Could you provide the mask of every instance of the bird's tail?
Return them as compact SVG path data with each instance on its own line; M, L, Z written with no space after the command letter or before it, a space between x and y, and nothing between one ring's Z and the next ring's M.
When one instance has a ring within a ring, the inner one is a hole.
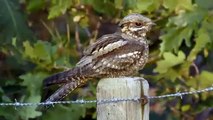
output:
M91 70L86 69L78 67L77 67L70 70L55 74L55 75L49 77L44 80L44 86L48 87L49 86L55 84L63 84L60 88L47 99L46 98L45 102L50 102L59 101L61 100L74 90L81 85L86 84L84 83L88 81L87 80L91 78Z
M59 101L63 99L65 97L70 93L73 91L79 86L83 84L88 80L86 79L84 80L78 80L71 82L69 82L60 87L60 88L47 99L46 98L45 102L52 102Z
M85 71L81 70L83 69L79 67L78 67L65 71L58 73L55 74L51 76L46 78L45 80L44 78L43 85L46 87L48 87L55 84L61 84L66 83L70 81L75 81L76 78L80 76L83 76L81 77L85 76Z

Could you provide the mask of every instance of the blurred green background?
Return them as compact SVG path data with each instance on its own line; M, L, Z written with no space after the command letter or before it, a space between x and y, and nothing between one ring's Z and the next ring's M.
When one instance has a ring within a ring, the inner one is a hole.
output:
M205 88L213 85L213 4L212 0L0 0L0 102L15 102L15 99L20 102L39 102L51 94L58 87L55 86L45 90L42 85L42 80L46 77L56 72L62 71L66 67L72 68L81 57L84 48L95 41L99 37L104 34L112 33L116 30L117 22L129 13L135 12L140 13L150 18L157 24L149 34L148 37L150 44L150 56L148 64L140 71L140 75L147 79L150 84L150 95L160 95L184 91L188 91ZM213 120L213 92L194 95L189 95L182 98L174 98L162 99L151 101L151 107L150 120ZM96 104L84 104L82 105L56 105L45 112L35 111L36 107L4 107L0 107L0 120L91 120L96 119ZM95 100L96 85L99 80L94 80L77 90L65 99L68 100L74 100L78 99Z

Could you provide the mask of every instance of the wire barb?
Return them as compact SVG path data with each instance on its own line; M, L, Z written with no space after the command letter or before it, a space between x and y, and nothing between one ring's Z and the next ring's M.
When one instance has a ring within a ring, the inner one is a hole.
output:
M118 98L110 99L94 100L82 100L84 99L73 101L64 101L48 102L33 103L25 102L18 102L15 98L15 102L13 103L0 103L0 106L14 106L16 110L17 108L17 107L34 106L45 106L50 105L54 107L55 104L95 104L93 103L101 104L112 103L123 102L130 101L134 102L138 102L144 99L144 97L142 98ZM213 86L203 89L194 91L184 92L179 92L171 94L169 94L158 96L147 96L146 98L149 100L155 99L159 99L173 97L180 97L182 99L184 95L200 94L201 93L213 91Z

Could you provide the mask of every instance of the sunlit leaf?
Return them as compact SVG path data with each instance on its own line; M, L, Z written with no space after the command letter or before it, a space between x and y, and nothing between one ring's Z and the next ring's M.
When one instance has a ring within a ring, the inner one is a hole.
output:
M185 58L185 54L183 52L179 51L177 55L177 56L169 52L165 52L163 55L163 57L164 59L157 62L157 67L155 68L155 72L161 73L165 73L169 70L168 69L177 65L183 63Z
M123 7L123 0L115 0L114 3L115 3L115 7L118 9L122 9Z
M193 12L181 12L178 16L172 17L170 18L168 23L167 25L169 26L173 24L180 28L181 27L186 27L186 26L188 27L195 28L202 20L205 16L206 15L206 11L195 7Z
M187 59L189 61L193 61L196 57L196 56L198 53L199 52L206 46L206 44L210 42L210 39L209 34L204 30L206 29L200 29L198 33L198 35L196 39L195 40L196 44L190 53Z
M174 81L181 76L178 71L172 68L168 68L167 72L166 72L159 74L157 80L164 78L162 79L168 79L172 81Z
M191 107L191 105L183 105L185 106L181 106L181 110L184 112L188 111Z
M34 51L32 46L30 45L29 41L25 41L23 44L23 45L25 49L25 55L30 57L31 58L35 58L37 56L34 55Z
M168 27L164 29L166 33L159 37L162 41L160 48L161 52L169 51L173 51L173 49L176 53L178 51L180 46L182 45L183 41L185 41L186 46L189 47L191 46L191 39L193 31L196 30L199 26L202 20L206 16L206 12L200 9L196 8L194 12L185 12L181 13L177 16L173 17L170 18L167 24Z
M160 2L159 1L151 0L142 0L138 2L137 7L138 8L136 8L138 12L144 12L145 11L150 12L155 10L158 9L159 5L160 7Z
M209 35L211 44L213 45L213 26L212 28L213 24L213 15L208 15L204 21L202 23L202 28L205 29L205 30L208 34ZM212 48L213 50L213 47Z
M51 19L57 17L57 16L65 14L65 12L66 12L69 7L70 9L70 7L72 4L72 0L51 0L52 7L51 5L49 12L48 19Z
M56 52L56 47L54 46L52 46L47 42L38 41L38 42L33 45L35 46L31 46L29 42L27 41L26 41L23 43L24 49L25 47L24 52L26 54L23 54L27 57L28 57L33 60L33 62L37 63L50 64L52 61L51 56L54 56Z
M197 78L199 82L201 88L202 87L203 88L212 86L213 84L213 73L211 72L206 71L202 71L200 75L201 76L197 76L199 77Z
M16 44L17 39L16 38L12 38L12 44L15 48L16 46L17 42Z
M161 52L169 51L173 51L173 49L176 53L184 40L186 44L189 48L191 46L191 42L190 41L191 35L193 31L194 30L188 27L184 27L186 28L178 29L174 28L170 28L170 29L167 34L165 34L161 36L160 35L160 39L162 39L162 43L160 44L160 48Z
M163 3L164 7L165 7L171 10L171 11L174 10L179 10L183 9L192 10L193 6L192 4L192 0L163 0Z
M45 48L46 44L43 42L37 42L34 46L34 53L37 57L38 59L43 60L50 60L50 56L48 52L49 52L48 49L47 47L47 49ZM51 49L50 47L49 49Z

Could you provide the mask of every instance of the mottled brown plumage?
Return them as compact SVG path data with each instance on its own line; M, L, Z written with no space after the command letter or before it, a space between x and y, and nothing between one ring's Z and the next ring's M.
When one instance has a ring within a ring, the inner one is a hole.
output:
M143 68L147 61L148 57L148 44L146 38L146 33L150 30L153 23L150 19L143 16L139 14L130 14L122 19L119 25L118 31L113 34L104 35L100 38L93 44L86 49L83 56L74 68L54 75L49 77L44 80L44 85L49 86L55 84L63 84L57 91L45 101L48 102L58 101L62 99L75 89L89 80L95 78L112 77L129 76L138 71L138 70Z

